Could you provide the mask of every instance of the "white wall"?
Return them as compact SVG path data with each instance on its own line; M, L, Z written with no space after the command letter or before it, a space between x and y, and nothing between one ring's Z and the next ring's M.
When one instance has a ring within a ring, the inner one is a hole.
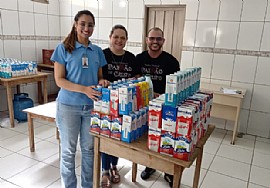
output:
M33 3L29 0L0 0L0 17L0 57L10 57L25 60L34 60L41 62L41 48L52 49L68 34L71 28L73 17L79 9L90 9L96 17L96 25L92 40L103 48L108 47L108 37L111 27L118 23L125 25L129 33L129 42L126 48L136 54L141 52L144 9L145 4L186 4L187 8L185 25L181 68L199 66L203 67L202 80L207 82L216 83L232 86L246 88L247 92L241 114L241 124L240 131L246 133L269 138L270 134L270 87L270 78L269 74L270 66L270 1L264 0L228 0L224 1L212 0L116 0L50 0L50 4ZM216 119L212 121L219 127L232 130L233 122ZM2 99L6 98L4 88L0 86L0 112L7 109L6 102ZM28 87L32 87L30 96L36 100L36 84L23 86L28 92ZM49 93L56 89L52 76L49 85Z

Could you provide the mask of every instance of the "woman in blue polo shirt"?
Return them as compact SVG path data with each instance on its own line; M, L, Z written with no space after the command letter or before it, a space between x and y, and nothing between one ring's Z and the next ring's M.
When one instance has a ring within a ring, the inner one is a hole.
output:
M77 13L74 19L74 23L71 31L62 43L57 46L51 58L54 63L54 73L56 84L61 88L58 94L57 101L57 106L56 123L59 130L60 136L61 151L60 170L63 186L66 188L77 188L77 181L75 173L75 158L77 143L79 138L82 156L81 163L81 187L86 188L93 187L93 164L94 148L93 137L89 134L90 124L90 113L93 108L93 101L98 99L101 93L95 90L97 85L108 86L109 82L102 77L102 67L107 64L101 48L93 44L89 41L89 37L92 35L95 24L95 19L93 14L87 10L82 10Z

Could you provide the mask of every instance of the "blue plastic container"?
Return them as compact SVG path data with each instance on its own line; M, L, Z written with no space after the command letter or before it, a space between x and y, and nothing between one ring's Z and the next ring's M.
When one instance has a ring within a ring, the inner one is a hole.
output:
M13 106L14 110L14 118L20 122L27 121L27 113L21 111L27 108L33 107L33 100L30 98L29 98L27 93L17 93L19 94L14 94Z

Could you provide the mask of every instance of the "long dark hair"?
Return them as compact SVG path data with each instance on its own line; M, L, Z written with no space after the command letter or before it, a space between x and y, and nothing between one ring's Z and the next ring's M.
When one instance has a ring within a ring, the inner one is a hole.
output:
M77 22L82 15L87 15L92 17L94 23L95 25L95 18L93 14L88 10L82 10L80 11L76 14L74 18L74 22L70 33L68 35L64 40L63 43L65 47L65 48L69 53L73 53L72 52L75 48L75 42L78 40L75 26L75 22L76 24Z
M126 37L127 39L128 37L128 33L126 29L123 25L117 24L118 25L114 25L111 30L110 35L111 37L112 35L116 29L121 29L125 31Z

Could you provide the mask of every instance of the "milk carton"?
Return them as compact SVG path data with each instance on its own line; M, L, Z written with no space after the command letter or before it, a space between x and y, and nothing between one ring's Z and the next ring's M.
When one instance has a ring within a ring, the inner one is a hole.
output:
M179 77L176 75L167 75L166 78L166 82L165 99L165 105L169 106L176 107L178 103L178 93L177 93L179 89L178 88Z
M102 97L101 108L101 112L104 114L110 114L110 89L108 88L102 88Z
M131 134L132 128L132 116L128 115L123 115L122 130L121 136L121 140L125 142L131 143L132 139L131 136L132 138Z
M100 133L100 113L98 112L92 111L91 114L90 129L90 131L98 134Z
M148 106L146 107L141 108L145 111L145 116L146 122L144 126L143 124L143 133L144 133L148 132L149 126L148 120L149 118L149 107Z
M111 133L111 117L110 115L102 114L101 117L101 121L100 125L101 123L100 130L100 135L107 136L105 137L110 137Z
M177 109L178 111L177 107L173 107L164 105L162 109L162 130L169 131L175 133L176 131L176 125L177 113Z
M176 158L183 160L188 161L191 155L193 149L192 144L192 140L190 136L184 136L177 134L176 135L174 149L173 153L173 157Z
M160 129L162 126L162 109L163 103L161 101L153 100L149 102L149 109L148 116L149 120L148 118L149 127L153 129Z
M183 107L188 108L192 108L194 111L193 119L193 123L197 123L196 122L200 121L200 101L191 100L187 100L180 106Z
M162 130L161 133L160 151L160 153L165 154L171 156L173 156L174 147L175 137L175 133L174 133L167 131Z
M99 96L97 101L94 101L94 111L101 112L101 98L103 97ZM96 90L100 92L101 95L102 93L102 86L99 85L95 88L93 89Z
M110 114L115 117L118 117L119 115L119 93L118 89L112 89L110 92Z
M139 138L139 132L137 130L138 126L137 128L137 116L134 112L130 112L129 116L130 115L132 119L131 124L131 142L132 142L137 139Z
M112 117L111 130L111 138L118 139L116 140L121 140L122 124L122 118L120 117Z
M137 111L138 110L137 103L136 90L136 86L133 84L129 84L129 86L131 89L131 111Z
M103 101L99 100L98 101L94 101L94 109L93 107L94 111L99 112L101 112L101 102Z
M161 129L153 129L149 128L148 135L148 149L156 152L160 152L160 148L161 136Z
M176 129L176 133L180 135L186 136L190 136L193 128L193 123L194 109L190 108L185 108L180 106L179 108L178 106L177 118Z
M119 93L119 114L122 115L128 115L130 111L130 90L131 90L128 86L124 86L118 89Z
M136 117L136 139L137 139L142 136L142 113L139 111L135 111Z
M141 88L141 86L138 82L136 85L135 83L136 91L136 97L137 103L136 101L137 105L137 109L139 109L143 107L142 103L142 99L141 92L142 94L140 86Z
M147 122L146 117L146 109L142 108L140 109L139 110L141 114L141 121L142 125L141 130L141 135L143 135L146 131L146 127L147 125L146 120Z

